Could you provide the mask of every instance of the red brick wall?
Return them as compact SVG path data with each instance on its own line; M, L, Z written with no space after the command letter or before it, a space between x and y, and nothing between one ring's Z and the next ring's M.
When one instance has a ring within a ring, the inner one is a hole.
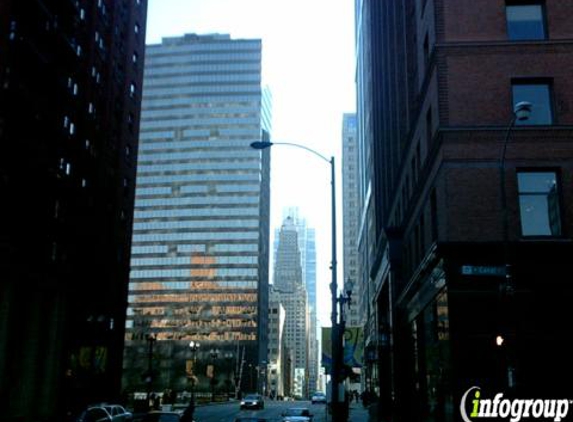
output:
M573 65L573 44L569 45L530 45L464 48L453 54L447 54L447 74L441 76L447 79L447 108L449 121L443 123L450 126L477 125L504 125L510 120L512 107L511 79L522 77L540 77L553 79L553 105L556 125L573 125L573 78L571 72Z
M444 37L443 41L450 42L473 41L498 41L507 40L505 6L505 0L439 0L443 5ZM573 39L573 25L571 21L573 14L573 2L569 0L546 0L546 14L549 39Z

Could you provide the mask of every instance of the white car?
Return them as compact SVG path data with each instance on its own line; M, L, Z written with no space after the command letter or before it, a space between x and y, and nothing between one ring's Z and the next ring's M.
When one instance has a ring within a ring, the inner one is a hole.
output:
M133 415L120 405L103 403L95 405L88 406L78 419L77 422L127 422L132 421Z
M326 403L326 396L324 393L316 392L311 397L311 402L312 404L319 403Z
M258 394L249 394L241 401L240 405L240 409L264 409L264 400L262 396Z
M311 414L309 408L298 407L296 408L288 408L282 415L282 422L311 422L313 419L313 414Z

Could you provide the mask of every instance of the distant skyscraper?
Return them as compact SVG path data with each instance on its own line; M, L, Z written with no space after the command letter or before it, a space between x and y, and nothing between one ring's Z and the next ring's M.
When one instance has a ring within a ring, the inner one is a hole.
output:
M133 206L146 20L146 1L41 1L1 0L0 5L0 231L0 405L2 421L52 421L68 419L67 412L77 412L86 402L119 399Z
M161 44L147 46L147 52L135 210L123 385L141 389L141 373L146 370L146 337L156 336L154 389L187 387L186 368L200 378L198 389L227 388L225 381L241 378L242 389L252 388L256 381L249 378L249 368L260 365L267 360L269 204L269 152L250 149L250 142L267 139L270 128L270 99L267 91L261 88L261 40L232 40L228 35L188 36L165 38ZM202 344L196 356L197 367L191 368L190 339ZM214 367L215 380L205 378L207 364ZM220 350L219 356L210 355L212 350ZM221 359L233 353L233 359Z
M343 237L343 270L345 287L349 283L353 286L352 295L352 301L346 317L346 325L356 327L361 325L361 315L359 311L361 304L360 286L358 282L358 259L357 238L359 217L358 194L358 158L356 114L344 114L343 118L342 139L342 171Z
M318 344L316 282L316 248L315 229L308 227L306 219L301 216L299 208L294 206L283 208L283 220L290 217L297 230L298 242L301 260L302 278L307 294L309 311L309 329L308 388L311 393L317 389L317 384L319 368L319 351ZM278 244L279 234L279 229L275 229L275 255Z
M309 314L306 290L302 282L301 254L299 246L297 229L292 218L287 217L280 229L274 266L274 272L273 297L276 297L285 310L285 328L284 332L286 347L293 353L293 366L295 377L290 391L285 391L285 394L291 394L296 396L303 397L307 394L308 385L309 323Z
M286 362L287 358L286 354L287 350L284 334L285 320L285 311L280 302L280 297L271 289L269 297L269 338L268 342L269 346L267 371L268 389L268 394L274 397L279 396L284 396L284 387L287 367Z

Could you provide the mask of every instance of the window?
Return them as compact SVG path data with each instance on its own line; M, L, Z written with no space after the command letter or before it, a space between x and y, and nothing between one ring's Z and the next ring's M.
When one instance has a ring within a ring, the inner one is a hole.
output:
M557 236L561 235L561 225L559 207L559 196L556 173L551 171L545 171L541 172L518 172L519 205L522 234L524 236Z
M507 31L509 40L534 40L546 38L546 32L543 5L535 2L524 2L509 4L506 7Z
M512 85L513 105L522 101L526 101L532 103L532 109L529 119L522 121L516 121L516 125L549 125L553 123L553 115L551 103L551 88L549 83L541 81L514 81Z

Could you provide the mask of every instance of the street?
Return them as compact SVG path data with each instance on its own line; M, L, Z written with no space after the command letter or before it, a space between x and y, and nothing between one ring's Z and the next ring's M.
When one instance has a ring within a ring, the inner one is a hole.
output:
M263 418L267 418L270 422L280 422L283 411L290 407L308 407L314 416L314 422L326 422L326 406L323 404L316 404L312 405L309 401L275 401L267 400L265 403L265 408L261 410L239 410L239 402L202 406L197 408L195 412L195 418L196 422L234 422L236 417L243 416L255 416Z

